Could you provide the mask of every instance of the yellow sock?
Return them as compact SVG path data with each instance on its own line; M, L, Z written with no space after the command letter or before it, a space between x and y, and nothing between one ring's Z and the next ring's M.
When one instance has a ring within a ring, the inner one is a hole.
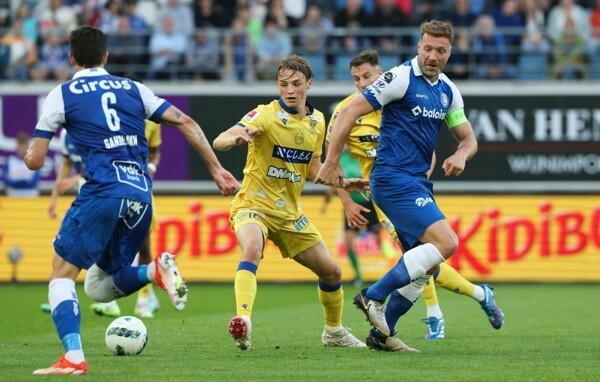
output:
M429 308L439 304L434 282L433 277L430 277L429 280L425 286L423 292L423 297L425 301L426 306Z
M319 300L323 308L324 317L326 325L330 327L336 327L341 326L342 322L341 319L342 317L344 298L343 290L340 285L339 289L332 291L325 291L321 289L320 285L318 289Z
M254 302L256 295L257 287L256 274L250 271L241 269L236 272L234 284L236 299L236 305L237 315L244 315L250 317L251 315Z
M461 275L455 269L449 265L445 263L441 263L438 277L435 279L436 283L444 288L460 294L465 295L470 297L474 297L475 285L468 281Z
M138 293L139 297L144 298L148 298L151 290L152 288L152 284L150 283L148 284L147 284L142 288L138 291Z

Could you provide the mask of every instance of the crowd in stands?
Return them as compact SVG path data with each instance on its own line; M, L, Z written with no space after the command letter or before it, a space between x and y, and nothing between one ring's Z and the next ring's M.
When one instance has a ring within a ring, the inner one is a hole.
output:
M373 47L379 50L384 68L396 65L413 56L418 38L418 24L434 17L452 22L456 29L453 53L447 72L451 77L463 79L571 79L600 78L600 0L290 0L0 0L0 79L64 81L73 74L68 59L68 37L71 30L82 24L94 25L108 34L111 73L147 79L198 79L236 81L252 81L258 79L273 79L275 65L284 57L294 52L307 56L313 64L316 79L346 80L348 60L360 50Z

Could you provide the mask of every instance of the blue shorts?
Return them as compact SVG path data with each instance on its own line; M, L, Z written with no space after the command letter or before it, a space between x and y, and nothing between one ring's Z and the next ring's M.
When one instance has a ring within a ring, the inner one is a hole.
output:
M445 217L438 207L433 194L433 186L431 182L424 178L411 176L396 172L392 175L387 172L374 170L371 175L370 187L374 202L379 206L394 226L405 252L420 244L419 240L427 228L437 221L445 219Z
M131 264L137 252L148 235L152 217L152 204L124 199L105 199L78 196L67 212L60 229L54 241L54 248L57 254L70 263L80 268L87 269L95 263L107 273L112 274Z

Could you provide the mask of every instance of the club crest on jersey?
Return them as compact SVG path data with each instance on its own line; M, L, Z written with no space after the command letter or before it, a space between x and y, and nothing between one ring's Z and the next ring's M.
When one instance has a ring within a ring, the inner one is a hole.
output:
M277 117L281 120L284 125L286 125L289 119L289 114L286 112L277 111L276 114Z
M274 145L272 157L277 158L289 163L303 163L308 164L312 158L312 151L309 151L292 148L276 145Z
M449 106L449 99L445 92L444 94L442 91L440 99L443 107L446 108Z
M321 119L319 116L315 115L310 115L309 118L310 119L309 124L310 132L314 134L316 134L316 128L318 123Z
M304 142L304 136L301 132L297 132L294 138L294 142L299 145L303 144Z
M252 122L259 114L260 113L256 110L253 110L249 112L244 116L244 120L248 122Z

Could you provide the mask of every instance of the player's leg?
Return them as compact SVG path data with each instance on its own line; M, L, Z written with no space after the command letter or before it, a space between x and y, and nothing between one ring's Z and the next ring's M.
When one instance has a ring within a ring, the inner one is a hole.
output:
M150 318L154 317L154 313L159 309L159 302L154 291L152 283L149 283L139 290L134 312L138 316L144 318ZM146 265L152 263L152 258L150 244L150 233L149 233L139 251L137 256L139 265ZM153 219L153 225L154 223L154 217Z
M363 347L367 346L348 331L342 324L342 317L344 297L342 285L341 268L330 256L316 229L311 223L306 229L304 245L313 244L310 248L305 249L295 255L291 249L301 236L289 233L288 245L282 251L284 255L288 255L300 264L312 270L318 277L318 296L323 309L325 326L322 336L322 341L325 346L356 347ZM317 239L318 243L314 244Z
M442 339L445 337L445 323L438 299L433 277L430 277L429 280L425 286L423 292L423 296L426 306L427 318L422 320L427 326L427 333L425 337L427 339L433 340Z
M357 237L357 230L349 226L346 221L344 234L344 238L347 256L351 266L354 272L354 278L353 282L355 286L360 287L362 284L362 277L358 260L357 255L354 248L355 241Z
M451 266L445 263L441 263L438 272L434 273L435 282L444 288L463 295L471 297L479 302L487 317L491 325L496 329L500 329L504 321L504 315L502 311L496 304L493 289L491 286L485 284L481 285L476 285L467 280L457 271Z
M237 241L241 251L241 255L234 281L234 285L236 304L236 315L230 321L228 326L229 332L234 339L237 347L241 350L247 350L251 348L251 319L252 311L257 291L257 283L256 274L260 261L262 257L266 238L268 230L263 218L255 212L251 211L240 211L232 216L233 228L235 232Z

